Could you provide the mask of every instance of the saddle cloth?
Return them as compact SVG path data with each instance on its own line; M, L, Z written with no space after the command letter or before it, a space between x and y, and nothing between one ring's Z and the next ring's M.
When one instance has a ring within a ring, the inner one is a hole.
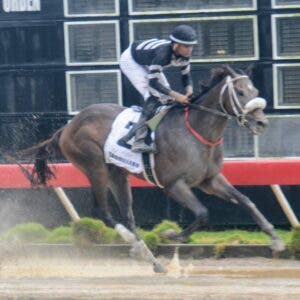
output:
M144 172L144 167L141 153L135 153L130 150L132 144L134 140L134 138L127 142L127 146L122 146L118 144L118 140L127 134L133 125L138 121L141 111L138 107L132 107L126 109L119 114L113 123L111 131L105 143L104 147L104 151L106 163L110 163L126 169L127 170L132 173L140 173ZM152 140L154 140L154 133L151 134Z

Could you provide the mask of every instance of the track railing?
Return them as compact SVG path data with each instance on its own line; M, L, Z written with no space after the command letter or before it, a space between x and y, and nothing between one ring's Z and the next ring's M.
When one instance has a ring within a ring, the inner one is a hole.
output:
M300 185L300 159L256 159L254 160L225 160L223 167L222 172L233 185L243 186L270 185L278 201L292 226L299 226L297 218L284 195L279 185ZM90 185L84 174L69 163L60 163L51 165L55 169L56 178L50 181L48 185L54 188L55 191L73 220L77 221L79 217L67 197L62 188L90 187ZM29 182L17 165L2 164L0 167L0 188L5 189L26 189L31 187ZM154 186L146 182L131 175L130 180L132 187L149 187ZM29 170L32 168L32 165L23 165Z

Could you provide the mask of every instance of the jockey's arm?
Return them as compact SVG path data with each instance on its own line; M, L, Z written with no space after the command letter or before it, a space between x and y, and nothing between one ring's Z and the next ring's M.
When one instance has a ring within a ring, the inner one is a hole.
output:
M185 89L185 93L186 91L185 95L189 97L191 97L193 94L193 86L192 85L188 85Z
M190 63L188 63L188 64L182 67L181 68L182 81L185 91L185 95L189 97L192 96L193 92L193 84L191 75L190 70Z
M188 95L184 95L175 91L174 91L168 86L163 85L160 81L162 70L163 72L163 65L165 65L164 59L165 59L161 53L158 53L158 54L153 60L149 68L150 73L148 74L149 82L150 87L154 89L163 94L168 95L169 95L176 100L175 101L180 103L183 104L188 104L189 100Z
M188 94L184 95L175 91L170 89L171 88L166 87L160 83L157 77L151 78L151 72L149 75L149 85L154 89L155 89L161 93L166 94L164 95L169 95L173 98L174 98L176 102L183 104L188 104L189 102L189 96Z
M172 90L169 94L172 98L174 98L176 102L183 104L184 104L184 105L189 103L189 97L186 95L184 95L175 91Z

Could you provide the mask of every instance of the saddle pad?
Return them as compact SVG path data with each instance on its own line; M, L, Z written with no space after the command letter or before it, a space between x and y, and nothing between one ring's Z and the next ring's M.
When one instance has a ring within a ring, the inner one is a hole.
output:
M134 124L139 120L140 113L132 108L127 108L119 114L113 123L111 131L105 143L104 148L105 157L106 163L110 163L126 169L130 172L135 173L140 173L144 171L144 167L142 161L142 153L135 153L130 150L130 148L134 140L134 137L127 143L129 147L122 146L117 143L119 139L126 135Z

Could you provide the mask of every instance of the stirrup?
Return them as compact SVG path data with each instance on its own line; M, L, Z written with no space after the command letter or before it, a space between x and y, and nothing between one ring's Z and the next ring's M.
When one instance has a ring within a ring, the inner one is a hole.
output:
M157 149L154 143L150 146L148 145L144 142L136 142L132 145L131 150L132 152L141 153L157 153Z

